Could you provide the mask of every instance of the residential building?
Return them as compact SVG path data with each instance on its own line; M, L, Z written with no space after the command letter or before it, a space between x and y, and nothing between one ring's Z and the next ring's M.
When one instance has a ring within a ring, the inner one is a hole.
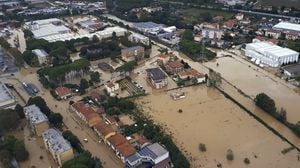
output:
M45 51L42 49L34 49L36 50L32 50L32 52L35 56L36 55L37 58L40 65L47 64L48 64L48 58L49 54Z
M121 160L125 163L127 158L132 155L136 153L136 149L130 144L122 134L118 133L114 135L107 139L107 143Z
M199 42L201 42L203 38L202 34L196 34L194 37L194 41Z
M263 42L264 41L269 42L276 45L278 44L278 40L274 38L270 39L266 37L261 36L257 36L251 41L254 42Z
M289 78L296 78L300 77L300 64L295 64L297 65L291 65L285 66L282 68L285 75Z
M156 11L161 11L163 8L159 6L155 7L143 7L143 10L148 12L149 13L158 12Z
M213 29L202 29L201 33L203 38L214 39L221 39L224 34L224 31L223 30Z
M98 114L97 113L92 107L88 105L83 103L84 102L77 102L72 105L71 106L71 110L75 112L78 116L81 119L90 127L92 127L98 123L102 121Z
M240 21L244 19L244 14L243 13L239 13L235 15L235 18L239 21Z
M220 29L220 27L218 23L213 23L203 22L205 23L198 24L194 26L194 31L198 31L199 32L203 29L218 29L216 30Z
M74 156L73 150L69 142L63 138L63 136L56 130L52 128L46 130L42 135L44 143L46 148L51 154L53 158L59 166L62 166L63 163L73 158Z
M105 84L105 88L111 97L112 96L116 96L117 92L119 89L120 88L118 83L116 83L112 81L109 82Z
M197 83L203 83L207 80L206 79L205 75L192 68L190 68L188 69L178 73L179 78L183 80L185 80L189 78L193 80L193 79L196 80Z
M173 73L171 74L176 74L184 70L184 64L183 64L178 60L176 61L170 61L165 64L166 69L167 71Z
M145 53L144 47L140 46L133 46L135 47L131 47L124 49L121 50L121 56L123 60L127 62L137 60L141 60L144 56L144 51Z
M39 107L35 105L32 105L24 107L24 110L25 116L29 123L33 133L34 133L38 136L42 136L43 132L44 132L49 129L49 125L47 116L43 113L41 111Z
M128 40L134 43L140 43L145 45L148 46L150 45L150 39L147 37L143 35L136 33L132 33L132 34L128 36Z
M99 122L93 126L94 130L103 141L106 142L107 140L107 139L116 134L116 132L111 126L107 124L102 120L103 121Z
M289 40L298 40L300 37L300 32L288 32L285 34L285 38Z
M259 64L261 63L272 67L278 67L284 64L286 64L298 62L299 53L293 50L286 48L282 48L282 47L265 42L254 42L256 43L251 43L246 45L245 52L246 56L248 56L254 59L255 59L256 63Z
M160 89L166 86L167 86L168 82L167 76L161 69L157 67L158 68L154 68L146 69L148 79L149 79L153 87L157 89Z
M17 101L15 97L9 89L4 83L0 82L0 108L7 108L14 107L16 105Z
M126 159L126 165L129 167L136 167L142 164L143 163L147 163L152 165L152 168L170 168L172 167L172 163L170 158L169 153L163 146L158 143L154 143L154 144L147 145L147 146L143 148L134 155L131 156Z
M281 35L281 31L277 30L270 29L266 30L265 31L265 36L268 37L272 37L276 39L278 39Z
M224 40L216 39L212 39L211 41L211 45L221 48L224 46L225 42Z
M234 19L230 19L230 20L224 22L223 27L227 29L231 29L235 27L238 23L238 20Z
M60 99L67 99L72 96L72 92L71 89L68 88L63 86L60 86L56 88L55 91L55 92Z
M161 63L161 64L165 64L170 61L174 60L176 57L173 53L169 53L167 54L159 54L158 57L157 61Z

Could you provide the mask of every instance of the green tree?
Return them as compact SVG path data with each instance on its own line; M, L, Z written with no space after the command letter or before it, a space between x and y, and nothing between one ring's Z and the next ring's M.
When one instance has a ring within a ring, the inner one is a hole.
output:
M19 116L16 111L9 109L0 109L0 133L3 132L4 132L15 129L18 127L20 118L19 117Z
M17 161L24 161L28 159L29 155L28 151L27 151L23 142L17 141L16 141L14 145L13 152L14 155Z
M186 29L183 34L183 39L187 40L191 40L192 41L194 39L192 30L190 29Z
M81 79L79 87L79 90L80 94L84 94L86 89L89 88L89 84L87 80L85 79Z
M269 96L264 93L261 93L257 95L254 100L257 106L258 106L268 113L272 114L276 113L276 108L274 100L269 97Z
M51 113L48 118L50 123L57 128L60 128L62 126L63 122L63 118L61 114L59 113Z
M29 29L25 29L23 30L24 36L26 39L29 38L33 38L34 34L33 36L32 30L31 32Z
M137 62L135 61L129 61L131 62L127 62L121 66L116 69L117 71L122 72L130 72L137 66Z
M50 109L43 98L39 96L35 96L37 97L33 97L29 98L28 103L27 101L27 106L32 105L34 104L40 108L41 112L42 112L47 116L49 116L52 111Z
M81 151L80 142L79 140L71 131L67 130L68 131L64 131L62 134L64 138L70 142L71 146L77 150L80 149Z
M93 72L90 74L90 78L92 82L99 83L100 81L100 76L99 72Z
M14 107L16 108L14 109L18 115L21 119L24 118L25 118L25 116L23 108L20 104L18 104Z

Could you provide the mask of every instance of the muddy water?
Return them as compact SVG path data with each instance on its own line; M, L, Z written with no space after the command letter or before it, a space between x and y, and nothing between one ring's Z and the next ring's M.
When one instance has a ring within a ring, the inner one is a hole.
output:
M270 74L256 67L241 59L235 58L226 57L217 59L217 63L220 65L217 67L215 62L211 62L204 64L207 66L221 73L222 77L224 78L247 94L253 98L259 93L263 92L273 98L276 103L278 109L282 108L286 109L287 113L287 120L293 123L300 121L300 95L293 91L294 87L290 85Z
M219 162L226 167L234 167L238 168L245 167L243 160L246 156L250 159L251 163L248 167L280 168L285 167L300 167L300 162L297 161L297 152L294 150L284 155L280 153L284 148L291 147L287 143L283 141L275 135L237 106L227 99L219 92L213 89L202 86L180 89L185 92L187 97L181 100L175 101L170 98L170 92L166 93L157 93L137 100L144 108L145 112L151 116L155 121L165 126L165 129L171 133L176 143L186 155L192 164L192 167L216 167ZM226 153L227 149L233 149L235 160L229 163L226 159ZM198 148L199 143L204 143L207 148L207 152L201 153ZM182 113L177 112L182 109Z

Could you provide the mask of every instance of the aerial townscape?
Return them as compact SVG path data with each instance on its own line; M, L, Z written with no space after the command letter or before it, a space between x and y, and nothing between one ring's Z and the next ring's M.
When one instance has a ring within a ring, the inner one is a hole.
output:
M0 0L0 168L300 168L300 0L295 0Z

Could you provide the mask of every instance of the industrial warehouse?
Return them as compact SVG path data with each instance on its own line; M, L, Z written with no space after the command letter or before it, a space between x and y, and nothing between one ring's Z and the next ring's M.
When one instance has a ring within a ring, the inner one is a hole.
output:
M84 37L91 38L96 35L100 40L103 39L111 37L114 32L117 36L122 36L128 31L125 29L120 27L114 26L116 27L108 27L101 31L96 31L92 33L87 32L83 33L74 32L69 28L70 26L62 20L56 18L52 18L50 19L38 20L30 22L26 22L24 26L24 28L30 30L33 34L34 38L39 39L44 39L50 42L62 41L66 41L68 40L84 38Z
M256 42L248 44L246 46L245 52L246 56L251 57L253 62L257 63L255 64L259 64L266 65L272 67L278 67L284 64L288 64L298 62L299 53L293 50L286 48L282 48L282 47L265 42Z

